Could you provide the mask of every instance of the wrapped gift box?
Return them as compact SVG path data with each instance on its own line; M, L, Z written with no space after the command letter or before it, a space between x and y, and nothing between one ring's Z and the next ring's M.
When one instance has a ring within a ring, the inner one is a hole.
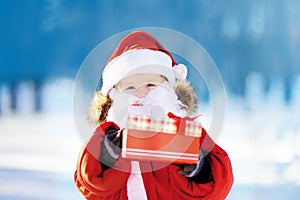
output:
M160 120L143 117L129 117L127 122L127 128L123 131L122 144L122 157L135 160L146 160L165 161L180 164L196 164L199 158L199 137L201 136L202 128L199 122L194 121L194 118L180 118L173 115L167 120Z

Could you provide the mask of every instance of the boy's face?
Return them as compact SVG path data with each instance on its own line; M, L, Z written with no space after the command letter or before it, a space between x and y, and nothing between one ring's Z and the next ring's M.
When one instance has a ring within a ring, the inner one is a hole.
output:
M116 86L117 89L123 92L126 92L134 95L139 98L141 98L145 97L148 93L150 91L155 88L159 85L165 80L161 75L153 74L146 74L140 73L142 74L135 74L127 77L121 80Z
M112 105L108 113L107 120L116 122L120 127L126 128L127 116L144 116L157 119L166 118L169 111L178 116L186 116L186 111L182 103L179 101L174 89L168 82L166 78L163 76L155 74L144 74L137 74L129 76L121 80L111 91L109 95L112 100Z

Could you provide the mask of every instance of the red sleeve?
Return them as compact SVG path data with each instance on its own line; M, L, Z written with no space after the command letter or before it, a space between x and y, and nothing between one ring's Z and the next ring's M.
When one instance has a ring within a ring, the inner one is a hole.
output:
M77 166L74 176L75 183L80 192L88 199L117 199L124 193L128 177L129 176L128 171L129 163L121 159L115 163L115 168L119 169L110 168L104 171L102 171L101 165L98 159L100 154L100 145L103 139L104 133L107 127L114 124L112 123L105 123L98 127L93 135L87 144L82 150L79 155Z
M204 133L201 139L201 149L205 151L211 148L211 150L206 156L204 165L207 167L203 167L199 173L199 177L204 176L209 178L205 181L201 181L193 180L189 179L182 175L178 173L179 167L180 166L172 165L169 166L169 174L170 182L172 186L180 196L184 199L225 199L229 192L232 186L233 182L233 177L231 163L229 158L227 154L224 150L214 143L212 139L208 136L204 129ZM203 142L205 139L205 145Z

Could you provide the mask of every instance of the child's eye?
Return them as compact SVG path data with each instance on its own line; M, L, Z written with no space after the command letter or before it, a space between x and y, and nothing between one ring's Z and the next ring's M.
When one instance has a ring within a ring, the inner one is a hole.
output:
M135 90L134 89L136 88L134 86L130 86L126 88L125 91Z
M147 86L147 88L152 88L156 87L156 84L152 83L148 83Z

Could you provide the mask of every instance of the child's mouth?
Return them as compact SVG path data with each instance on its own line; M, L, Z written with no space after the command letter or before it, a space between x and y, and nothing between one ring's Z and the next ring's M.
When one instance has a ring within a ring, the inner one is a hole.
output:
M145 106L143 104L138 102L135 102L130 105L132 106Z

